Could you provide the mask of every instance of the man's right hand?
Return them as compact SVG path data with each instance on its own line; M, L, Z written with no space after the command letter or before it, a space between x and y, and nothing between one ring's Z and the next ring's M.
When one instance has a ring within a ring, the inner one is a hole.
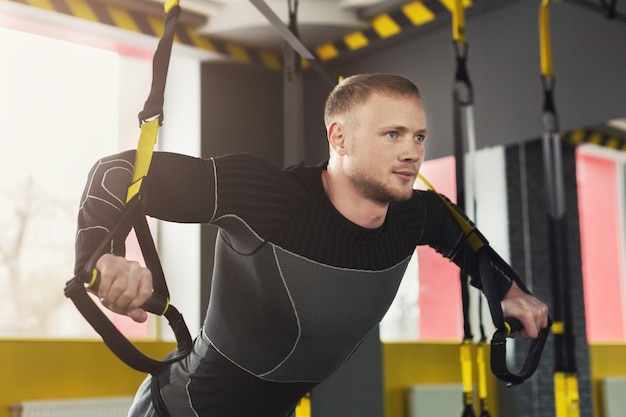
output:
M128 260L123 257L106 254L99 258L96 264L96 268L100 273L100 281L97 294L102 304L113 312L126 315L137 322L145 322L148 318L146 311L140 308L153 294L152 273L146 268L141 266L138 262Z

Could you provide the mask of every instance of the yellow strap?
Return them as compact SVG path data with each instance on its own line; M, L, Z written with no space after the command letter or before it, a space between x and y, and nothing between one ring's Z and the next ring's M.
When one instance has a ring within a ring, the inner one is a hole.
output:
M554 375L555 417L580 417L580 407L578 389L578 380L576 374L572 373L556 372Z
M179 4L179 1L177 0L168 0L164 5L164 9L167 14L171 9Z
M468 340L464 340L460 347L460 357L463 391L465 393L471 393L473 388L473 382L472 369L473 365L471 348L472 350L472 343ZM465 397L466 404L471 404L471 395Z
M539 13L539 27L540 45L541 75L547 78L552 78L553 75L552 60L549 15L549 6L550 0L542 0Z
M143 179L148 173L156 140L159 127L159 122L158 117L142 124L140 137L138 142L131 185L129 186L127 194L126 202L130 201L133 197L139 193Z
M563 321L554 321L552 326L551 329L552 329L552 333L556 335L557 334L561 335L565 333L564 329L564 325Z
M418 176L430 190L434 192L443 202L460 226L464 234L466 240L471 249L476 252L485 245L485 243L476 232L475 227L470 224L442 195L438 193L432 185L425 178L420 172Z
M458 43L464 44L466 43L465 30L465 21L464 8L461 0L455 0L453 11L453 26L453 40Z
M300 399L296 408L295 417L311 417L311 398L310 393L307 393L304 397Z
M478 394L480 399L486 399L488 395L487 388L487 376L486 372L485 349L485 343L480 343L477 347L477 358L478 382Z

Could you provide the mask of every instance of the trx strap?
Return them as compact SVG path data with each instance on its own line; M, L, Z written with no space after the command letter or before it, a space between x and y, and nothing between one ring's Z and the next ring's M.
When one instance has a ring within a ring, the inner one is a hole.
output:
M483 292L487 300L493 322L496 328L491 341L491 370L496 377L506 382L508 386L520 384L533 375L537 368L544 348L552 321L550 319L548 327L541 329L537 338L531 341L526 358L520 370L516 374L508 369L506 353L506 340L509 335L523 328L520 321L511 317L505 319L496 285L495 269L500 269L501 273L515 282L521 290L528 294L532 294L521 279L517 275L500 257L489 245L487 240L480 233L446 198L437 192L434 188L420 173L419 178L440 198L462 229L466 242L475 254L478 264L478 272L481 279Z
M486 345L487 339L482 321L482 296L479 300L479 308L478 310L481 318L480 323L480 328L481 336L477 348L477 359L476 359L478 375L478 394L480 410L480 414L479 417L490 417L491 415L488 408L487 398L488 398L486 369Z
M473 88L467 71L466 62L467 44L465 36L465 21L463 5L461 0L456 0L452 12L452 36L456 65L455 78L453 88L453 128L456 181L456 191L457 204L471 216L475 217L474 173L473 166L475 154L475 140L473 116ZM463 338L460 348L460 356L463 393L463 406L462 417L475 417L473 402L473 367L472 352L473 338L470 320L470 294L469 277L461 271L460 276L461 293L463 316ZM469 186L468 195L466 195L465 180L465 173L469 174ZM467 150L469 167L465 166L465 156ZM469 209L465 206L468 199L471 203Z
M141 132L137 148L132 181L127 193L126 205L117 224L107 235L86 263L84 270L66 283L65 295L70 298L84 317L101 336L108 347L125 363L136 370L155 375L164 370L171 364L185 357L190 353L192 346L191 336L181 314L169 301L169 293L159 258L143 208L143 181L147 176L158 131L163 119L163 98L166 78L177 19L181 11L177 0L170 0L165 5L166 16L164 33L158 44L153 60L153 76L151 92L139 117ZM134 347L132 343L121 334L89 296L86 290L97 291L99 283L99 273L95 267L97 260L110 250L110 243L115 237L127 236L131 229L135 230L146 265L152 274L154 291L152 298L141 307L149 312L166 317L177 340L177 352L164 360L155 360L146 356Z
M549 0L542 0L539 12L541 75L544 97L542 113L543 119L543 142L544 167L546 182L546 193L548 201L548 215L550 256L554 317L553 327L555 354L554 386L555 394L555 409L557 417L579 417L579 405L578 382L574 349L575 343L574 330L572 323L571 299L569 277L569 268L567 260L567 227L565 215L565 197L563 176L562 155L557 114L553 95L555 81L552 65L549 18Z

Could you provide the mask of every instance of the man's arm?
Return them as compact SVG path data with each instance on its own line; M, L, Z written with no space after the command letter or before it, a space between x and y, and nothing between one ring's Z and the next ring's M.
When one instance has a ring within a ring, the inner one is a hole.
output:
M144 207L147 215L163 219L184 222L201 222L210 220L214 210L214 173L212 161L175 154L163 153L154 153L149 176L145 183ZM127 190L131 180L135 151L128 151L100 159L89 172L87 183L82 196L77 218L78 228L75 247L75 274L83 270L95 250L119 220L124 210ZM148 269L141 267L138 263L124 259L126 235L113 238L108 253L99 258L95 266L100 273L100 282L97 294L103 305L115 312L128 315L136 321L146 321L147 315L140 307L152 296L152 275Z
M460 267L462 271L471 277L470 284L482 290L482 280L479 273L476 253L467 242L458 220L454 218L449 209L439 196L432 192L427 192L424 197L430 204L431 221L426 236L430 236L429 244ZM494 254L491 265L495 279L495 290L501 302L504 316L517 318L525 328L518 333L524 338L536 338L540 329L548 326L548 310L547 305L532 295L525 292L514 282L519 279L511 267L498 256ZM448 201L461 215L468 222L473 226L460 209Z

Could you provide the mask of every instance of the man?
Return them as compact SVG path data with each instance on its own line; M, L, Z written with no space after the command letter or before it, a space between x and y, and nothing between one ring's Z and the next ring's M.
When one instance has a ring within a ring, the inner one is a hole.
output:
M425 114L418 88L406 78L385 74L364 74L348 78L332 91L326 103L325 118L330 155L328 162L316 167L300 167L282 171L251 155L229 155L206 160L165 153L154 154L146 189L146 214L168 221L212 223L219 228L211 294L206 319L192 353L157 378L149 377L139 389L131 416L155 416L154 401L161 402L172 416L241 417L287 417L303 395L338 369L382 318L393 299L415 246L428 244L459 265L480 286L474 254L466 245L459 226L436 194L412 189L423 159L427 131ZM77 270L81 269L91 253L119 216L131 175L134 152L127 152L100 160L92 169L79 212L77 242ZM151 272L123 258L122 236L112 244L112 254L104 254L95 265L102 275L98 295L106 307L142 322L148 317L140 306L152 295ZM547 326L547 306L521 290L497 268L497 286L505 315L518 318L524 324L523 337L535 338L540 329ZM158 395L151 397L150 384L155 384Z

